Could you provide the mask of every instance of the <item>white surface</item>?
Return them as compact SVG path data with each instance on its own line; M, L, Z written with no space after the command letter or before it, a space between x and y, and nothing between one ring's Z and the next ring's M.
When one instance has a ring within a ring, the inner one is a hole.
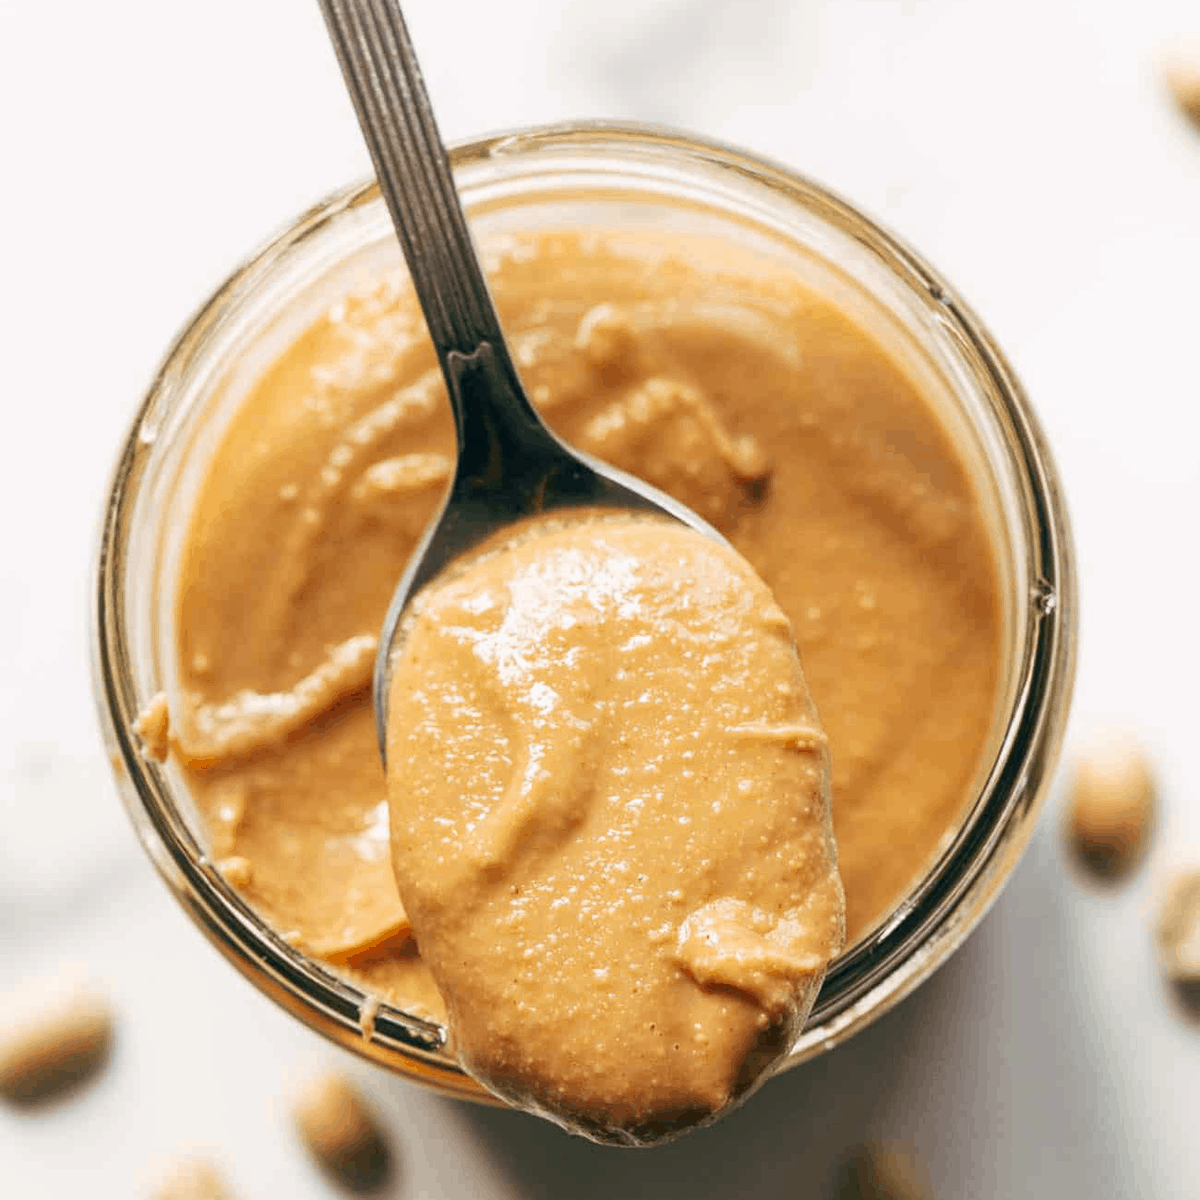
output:
M1161 95L1153 50L1200 17L1187 1L955 0L602 0L409 0L409 18L447 136L580 115L673 122L768 153L831 185L921 248L987 318L1033 394L1062 467L1075 519L1084 605L1074 729L1117 718L1144 732L1162 769L1165 809L1152 862L1120 894L1090 894L1063 870L1053 795L1034 846L983 928L917 996L843 1049L771 1085L730 1120L667 1149L639 1155L576 1143L535 1121L440 1100L349 1061L384 1105L405 1162L395 1197L821 1197L843 1149L869 1135L910 1140L927 1160L941 1199L1200 1197L1200 1032L1178 1021L1154 972L1144 913L1165 860L1200 856L1200 785L1192 763L1196 722L1200 387L1200 140ZM246 1199L330 1194L293 1145L285 1111L291 1082L339 1055L240 981L192 929L139 851L117 803L95 727L85 651L88 571L102 490L125 423L169 336L236 259L289 216L367 166L312 0L112 1L0 5L5 445L0 620L8 631L0 719L0 987L69 959L109 981L122 1015L119 1050L107 1076L71 1104L32 1116L0 1108L0 1196L122 1198L146 1193L157 1161L185 1148L212 1151Z

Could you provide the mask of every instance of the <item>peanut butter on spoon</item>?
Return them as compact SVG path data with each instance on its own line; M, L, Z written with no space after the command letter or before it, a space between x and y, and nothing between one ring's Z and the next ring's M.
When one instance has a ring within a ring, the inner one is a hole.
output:
M400 891L422 953L448 1006L454 1046L465 1068L498 1095L598 1140L645 1145L711 1119L744 1095L794 1043L844 936L845 912L830 818L829 756L786 617L751 568L731 549L673 521L613 515L557 522L541 519L433 583L417 596L392 676L388 752L393 855Z

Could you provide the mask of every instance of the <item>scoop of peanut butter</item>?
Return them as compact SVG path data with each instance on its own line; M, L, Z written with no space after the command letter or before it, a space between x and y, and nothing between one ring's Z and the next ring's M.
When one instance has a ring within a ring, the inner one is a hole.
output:
M640 1145L667 1138L716 1116L745 1095L795 1042L844 934L844 905L830 820L829 756L787 619L765 585L733 550L677 523L621 516L553 524L542 518L418 595L395 668L389 705L388 776L393 858L401 896L421 951L447 1004L454 1047L466 1069L499 1096L597 1140Z

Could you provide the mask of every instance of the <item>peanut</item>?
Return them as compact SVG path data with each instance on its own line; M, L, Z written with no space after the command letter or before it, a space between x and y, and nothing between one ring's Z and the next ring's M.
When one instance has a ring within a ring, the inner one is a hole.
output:
M294 1108L294 1119L298 1133L316 1162L333 1179L352 1190L360 1192L370 1191L381 1185L389 1174L391 1155L383 1133L361 1092L342 1075L332 1072L316 1077L298 1096Z
M1200 128L1200 37L1185 37L1179 39L1163 52L1160 62L1161 71L1167 86L1180 109L1193 122Z
M0 1095L19 1104L32 1104L63 1092L96 1072L107 1058L111 1046L114 1020L111 1010L103 998L82 983L58 980L26 986L8 1000L9 1012L0 1021Z
M915 1157L905 1149L894 1145L871 1143L856 1148L843 1162L835 1195L836 1200L933 1200L932 1194L919 1169Z
M164 1175L154 1193L154 1200L233 1200L219 1173L207 1162L194 1159L184 1159L174 1164Z
M1146 756L1134 738L1126 733L1114 732L1103 735L1077 760L1071 785L1068 816L1069 837L1080 862L1096 875L1112 878L1125 874L1137 861L1146 845L1155 810L1155 781Z
M1156 946L1160 967L1172 986L1179 1001L1192 1016L1200 1018L1200 869L1178 874L1169 881L1159 903L1155 931Z

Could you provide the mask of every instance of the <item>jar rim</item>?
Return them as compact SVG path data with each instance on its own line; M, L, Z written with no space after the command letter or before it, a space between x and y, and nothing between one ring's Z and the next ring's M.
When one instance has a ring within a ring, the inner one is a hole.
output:
M832 1046L900 1001L941 963L983 916L1029 838L1039 801L1061 743L1074 677L1076 597L1070 529L1058 478L1044 436L1020 384L987 330L940 275L909 247L831 191L783 165L710 139L655 125L605 121L577 121L506 131L460 143L451 149L455 170L491 160L581 149L649 162L678 157L686 165L732 173L781 194L820 219L853 233L901 282L936 305L940 322L969 348L998 403L1029 529L1032 616L1012 707L992 768L957 834L889 918L834 962L790 1065ZM347 1047L450 1093L487 1098L444 1050L444 1029L386 1006L375 1015L371 997L295 949L251 910L208 861L173 802L165 775L137 746L130 726L143 703L129 669L130 644L123 596L130 513L152 448L156 409L168 401L187 364L204 352L218 322L248 299L290 253L347 211L380 201L374 180L341 187L284 226L233 270L172 341L131 424L109 486L97 555L92 616L93 678L102 726L126 808L149 855L184 908L230 961L257 986L307 1024Z

